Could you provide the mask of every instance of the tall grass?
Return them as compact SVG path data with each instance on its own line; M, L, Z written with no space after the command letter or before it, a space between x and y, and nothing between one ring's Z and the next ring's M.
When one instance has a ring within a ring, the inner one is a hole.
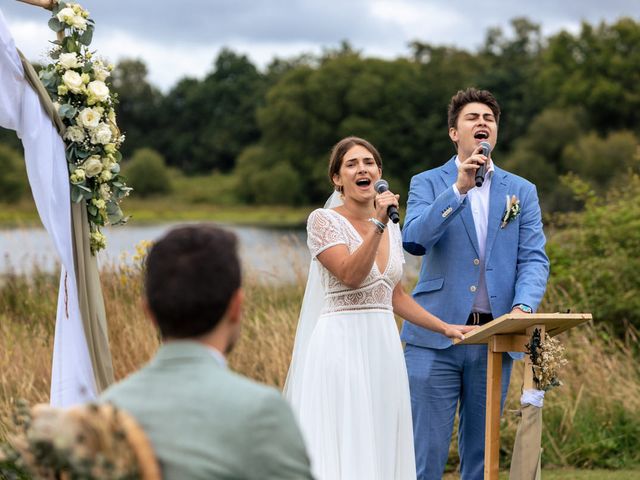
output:
M544 406L543 461L545 465L618 468L633 466L640 462L640 370L632 348L635 332L630 332L626 342L616 339L605 330L594 326L583 326L560 336L568 352L569 364L562 373L563 386L547 393ZM6 437L6 426L17 398L23 398L33 403L48 401L58 277L36 269L30 276L8 275L0 285L0 442ZM246 302L242 337L229 359L231 368L252 378L281 388L287 372L304 285L302 269L294 266L301 280L292 285L276 285L263 282L259 276L248 273L245 283ZM101 271L115 373L118 379L139 368L152 356L159 344L158 337L149 321L143 315L141 305L141 274L139 268L114 264ZM502 426L502 464L508 465L518 420L511 411L518 409L523 364L518 363L515 368ZM556 305L562 293L551 286L543 309ZM454 465L457 460L453 444L450 464Z

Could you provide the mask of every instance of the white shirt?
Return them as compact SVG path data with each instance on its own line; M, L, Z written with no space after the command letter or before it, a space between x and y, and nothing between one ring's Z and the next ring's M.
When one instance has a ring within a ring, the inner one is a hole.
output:
M221 366L226 368L227 365L225 356L218 350L216 348L207 345L207 347L214 358L220 365Z
M494 170L493 162L490 161L486 171L484 184L480 187L475 187L471 189L465 194L460 193L454 183L453 189L460 203L468 196L474 222L479 247L480 275L475 297L472 307L472 312L487 313L491 313L491 307L487 290L485 276L485 259L486 243L490 197L491 180L493 176ZM459 168L460 162L456 155L455 162Z

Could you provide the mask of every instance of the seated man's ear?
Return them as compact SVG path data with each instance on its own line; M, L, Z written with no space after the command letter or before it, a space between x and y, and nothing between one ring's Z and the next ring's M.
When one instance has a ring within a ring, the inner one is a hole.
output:
M238 323L241 319L244 300L244 293L241 287L233 293L229 302L227 309L225 313L225 317L229 320L230 323Z

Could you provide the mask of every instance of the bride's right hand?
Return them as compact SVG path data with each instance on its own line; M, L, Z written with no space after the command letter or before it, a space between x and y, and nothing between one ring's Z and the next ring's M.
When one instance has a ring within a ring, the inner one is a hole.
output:
M388 209L391 205L399 208L399 194L394 194L388 190L384 192L376 195L375 199L376 209L376 218L383 223L387 225L389 218L388 213Z
M447 326L445 329L444 335L452 339L457 339L464 340L465 338L464 334L465 334L477 328L477 326L469 325L461 325L447 324Z

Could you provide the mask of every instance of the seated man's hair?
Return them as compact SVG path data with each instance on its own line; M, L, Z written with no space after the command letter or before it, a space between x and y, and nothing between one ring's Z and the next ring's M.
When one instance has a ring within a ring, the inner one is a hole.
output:
M153 246L146 260L145 286L147 299L163 338L185 338L201 336L213 330L224 316L232 296L241 285L241 268L237 253L237 240L234 234L211 225L192 225L177 228L171 231Z

